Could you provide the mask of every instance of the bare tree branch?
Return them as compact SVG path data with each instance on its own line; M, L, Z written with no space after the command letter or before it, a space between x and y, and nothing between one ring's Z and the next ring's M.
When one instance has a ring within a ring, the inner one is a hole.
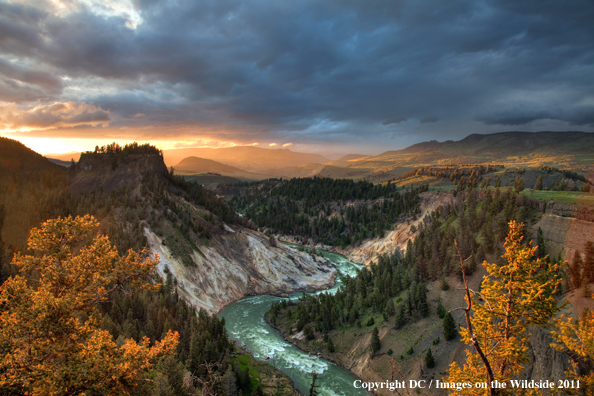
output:
M455 244L456 250L460 259L462 274L466 292L467 306L464 310L469 334L472 340L472 343L484 364L486 369L488 388L489 386L489 396L495 396L499 392L490 385L494 380L493 370L492 369L489 361L485 355L473 331L471 322L470 313L472 306L472 302L470 292L465 274L464 263L458 247L457 241L455 239Z

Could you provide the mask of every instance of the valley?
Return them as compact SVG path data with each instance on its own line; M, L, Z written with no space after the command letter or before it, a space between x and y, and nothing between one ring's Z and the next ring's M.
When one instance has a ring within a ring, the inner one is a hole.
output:
M25 0L0 0L0 396L594 396L594 23L594 1L411 1Z
M440 379L447 375L451 362L462 364L473 349L464 344L460 335L444 340L444 312L451 311L458 333L464 328L462 270L470 289L479 290L486 272L482 260L500 265L510 221L525 224L524 236L539 245L536 258L547 256L555 275L563 280L555 296L566 316L579 318L586 308L593 309L589 268L594 257L588 247L594 239L593 171L589 162L591 134L575 134L580 147L560 141L555 134L528 136L507 133L482 136L472 135L459 142L429 142L374 156L348 155L335 162L318 155L256 148L160 150L150 145L105 146L82 154L74 165L55 164L12 141L4 141L1 205L3 209L1 281L17 275L18 269L9 262L13 252L24 251L29 229L50 218L91 214L100 221L99 232L108 236L120 253L148 248L147 254L160 260L154 276L165 284L158 295L123 292L99 310L99 325L121 344L126 338L160 340L168 328L181 334L180 346L169 366L159 366L159 375L180 387L182 373L200 373L200 381L212 380L222 394L228 385L255 394L292 394L291 380L300 393L308 394L314 371L319 394L336 394L355 378L378 382L392 377L400 379ZM549 349L554 340L549 328L540 325L529 336L529 359L514 378L538 379L565 376L570 367L568 350ZM209 353L202 355L209 336L223 322L228 332ZM198 360L206 358L218 374L209 374ZM466 261L461 269L455 250L455 242ZM524 157L516 155L517 144L529 151ZM427 367L426 354L431 350L434 367ZM576 284L576 270L585 281ZM203 322L192 324L196 313Z
M293 380L296 388L303 394L307 394L311 383L311 372L320 374L318 385L320 394L327 395L343 394L348 395L362 395L366 393L353 388L352 384L357 378L338 365L323 359L317 353L309 354L297 348L291 344L291 340L287 340L279 334L277 330L264 321L264 315L272 305L282 301L296 301L305 295L302 293L295 293L284 299L271 296L255 296L246 298L225 307L218 315L225 319L230 338L240 343L253 354L255 358L265 361L282 371ZM335 264L341 276L355 276L361 267L336 254L324 252L319 253ZM315 293L335 293L341 285L340 277L331 288Z

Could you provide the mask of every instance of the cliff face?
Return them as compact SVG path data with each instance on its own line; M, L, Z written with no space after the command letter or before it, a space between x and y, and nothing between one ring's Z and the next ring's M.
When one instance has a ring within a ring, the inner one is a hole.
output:
M207 246L200 246L203 256L196 252L192 257L196 267L184 266L179 259L175 258L157 235L145 227L145 232L152 252L160 256L159 272L165 277L167 272L171 273L178 283L180 294L195 307L204 309L211 314L217 312L225 306L248 295L263 294L281 295L298 291L313 291L327 288L334 284L337 271L332 264L322 258L298 251L279 243L271 247L268 237L262 233L241 227L233 227L225 225L226 233L213 236Z
M162 157L158 155L138 154L127 155L82 153L79 161L76 165L76 172L70 181L69 188L73 194L86 193L97 190L101 187L105 193L109 194L111 191L129 186L135 188L139 186L141 181L142 175L147 172L151 174L163 177L167 174L167 168L164 163Z
M396 224L394 229L385 233L383 238L377 238L366 240L359 246L349 246L345 248L335 248L332 250L344 255L351 261L361 264L368 265L373 261L377 261L378 256L384 254L389 254L397 250L405 251L409 239L413 241L418 232L411 227L414 226L418 229L424 218L429 215L440 206L444 206L453 202L454 198L451 193L443 191L429 191L420 194L421 214L417 219L413 221Z
M562 258L569 261L573 258L574 252L577 250L583 254L586 241L594 241L594 222L581 220L571 217L563 217L558 215L546 213L534 227L535 232L532 239L536 242L536 231L539 227L542 229L547 251L549 255L554 257L561 253Z

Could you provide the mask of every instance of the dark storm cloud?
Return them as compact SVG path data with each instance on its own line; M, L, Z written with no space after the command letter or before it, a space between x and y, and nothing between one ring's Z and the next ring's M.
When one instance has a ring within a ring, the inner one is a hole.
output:
M436 123L438 120L438 118L434 116L425 116L427 117L423 117L420 121L422 124L429 123Z
M124 17L99 15L84 5L68 15L57 16L48 5L44 9L12 4L0 4L0 47L4 60L0 65L0 100L11 102L65 100L97 104L114 118L111 126L174 125L181 124L236 129L268 136L289 136L293 139L357 140L365 130L378 145L402 128L420 128L438 138L460 125L476 119L476 128L498 125L503 129L541 120L559 120L571 125L591 126L594 95L594 4L583 1L521 1L467 2L314 0L296 2L215 0L193 1L139 1L136 8L143 21L132 30ZM6 63L15 57L20 64ZM448 122L451 129L439 129ZM90 89L70 89L80 85ZM62 81L56 75L71 79Z
M52 74L44 71L34 70L14 62L8 62L0 57L0 90L2 98L6 101L19 103L27 101L33 101L40 97L53 98L62 93L62 81Z
M43 23L48 14L45 11L19 4L9 3L0 3L0 51L3 53L11 53L17 55L33 55L32 50L42 45L42 37L39 33Z
M592 106L574 106L568 110L562 109L558 109L554 111L542 111L522 110L522 108L506 111L508 112L481 117L477 117L477 120L489 125L498 125L513 126L524 125L537 120L547 119L565 121L570 125L581 126L594 126L594 105Z

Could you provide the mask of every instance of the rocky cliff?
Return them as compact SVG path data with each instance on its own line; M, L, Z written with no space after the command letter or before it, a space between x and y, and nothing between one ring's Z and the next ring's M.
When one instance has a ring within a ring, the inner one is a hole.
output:
M210 313L216 313L225 306L248 295L265 294L283 295L297 291L313 291L327 288L334 284L337 271L332 264L325 259L295 250L280 243L271 245L269 237L259 232L246 228L225 225L226 233L213 236L207 246L200 246L201 254L196 251L191 258L197 266L191 267L183 265L180 260L173 256L164 242L147 227L145 231L152 252L160 256L159 272L165 277L170 272L177 282L180 294L197 309L203 309Z
M161 156L157 155L141 154L121 155L89 152L81 154L79 162L75 166L74 174L70 181L69 188L72 193L76 195L80 193L87 193L91 191L96 191L100 188L107 194L114 190L121 189L129 186L133 188L140 186L142 175L148 173L164 178L168 171Z
M416 231L427 216L440 207L453 202L454 198L451 193L443 191L428 191L420 194L421 214L414 220L395 224L394 229L386 232L383 238L379 238L368 239L358 246L349 246L345 248L337 247L333 249L336 252L344 255L350 260L360 264L369 265L372 261L376 261L379 255L392 253L396 250L402 250L404 251L409 240L414 240L418 232Z
M334 283L337 271L328 260L292 249L251 228L250 222L235 216L224 203L199 187L169 175L161 155L147 154L84 153L70 175L69 189L74 195L95 192L99 200L108 199L114 205L109 211L107 229L123 231L120 239L145 237L153 255L160 255L159 271L165 279L169 273L177 283L179 293L194 307L212 313L217 312L226 305L247 295L268 293L280 295L297 291L312 291L329 287Z
M594 222L581 220L571 217L563 217L558 215L546 213L534 227L536 231L539 227L542 229L547 251L553 257L561 253L562 258L566 260L571 260L576 250L583 253L586 241L594 241Z

